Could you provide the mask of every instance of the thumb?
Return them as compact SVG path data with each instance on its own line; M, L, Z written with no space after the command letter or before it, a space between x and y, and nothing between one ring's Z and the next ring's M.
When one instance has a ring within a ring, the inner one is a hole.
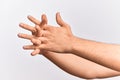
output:
M59 12L57 13L56 14L56 20L57 24L58 24L62 27L66 24L62 19Z

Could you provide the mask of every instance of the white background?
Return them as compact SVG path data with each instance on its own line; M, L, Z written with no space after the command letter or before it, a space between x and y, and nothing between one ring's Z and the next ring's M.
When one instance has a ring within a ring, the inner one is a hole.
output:
M83 80L80 78L78 78L70 75L66 73L60 69L44 57L42 55L33 57L29 55L31 51L24 51L22 48L23 45L31 43L29 41L20 39L17 36L18 32L29 33L28 31L22 29L18 26L20 22L23 22L28 23L32 25L27 19L27 15L32 15L38 18L39 20L42 13L46 13L49 20L49 24L54 25L56 25L55 18L55 14L56 12L60 12L64 20L70 24L74 35L84 38L110 43L115 43L119 44L120 42L120 0L52 0L4 0L0 0L0 80ZM107 80L116 80L120 79L120 77L113 77L115 78L104 79Z

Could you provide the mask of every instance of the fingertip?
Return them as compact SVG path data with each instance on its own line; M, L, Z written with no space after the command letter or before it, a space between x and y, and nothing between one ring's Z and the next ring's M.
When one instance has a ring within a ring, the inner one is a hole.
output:
M44 12L41 16L41 18L46 17L46 14Z
M42 14L41 18L42 22L41 25L47 24L48 22L46 15L47 14Z
M42 16L43 17L45 17L47 15L43 13Z
M18 33L17 35L19 38L20 33Z
M34 18L34 17L30 15L28 15L27 17L31 22Z
M31 56L35 56L36 54L32 52L31 55Z
M21 35L23 34L19 33L16 35L21 38Z
M57 12L56 15L60 15L60 12Z
M60 12L58 12L57 11L56 16L62 19L61 16Z
M22 21L20 24L19 22L19 26L22 27L23 25Z
M27 18L29 19L33 16L30 15L28 15Z
M35 25L35 28L39 30L41 28L37 25Z
M22 48L23 49L25 49L24 45Z
M40 53L40 51L41 50L38 49L34 50L31 54L31 56L34 56Z
M26 48L26 46L21 47L25 50Z
M56 15L56 22L61 26L65 25L64 24L64 21L62 19L60 15L60 12L57 12Z
M31 42L34 43L37 41L35 39L31 39Z

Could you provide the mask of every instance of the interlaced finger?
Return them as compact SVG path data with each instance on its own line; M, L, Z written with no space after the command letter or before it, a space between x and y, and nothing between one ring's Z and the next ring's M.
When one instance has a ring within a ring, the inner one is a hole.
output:
M20 23L19 26L23 28L32 32L33 33L37 32L35 31L37 30L33 27L29 25L24 23Z
M23 46L23 49L28 50L33 50L37 49L37 46L33 45L27 45Z
M26 34L20 33L19 32L18 37L25 39L27 39L31 40L33 37L34 36Z
M37 19L29 15L28 18L30 21L37 25L40 25L41 22Z
M33 56L38 55L36 54L40 54L40 49L36 49L30 54Z

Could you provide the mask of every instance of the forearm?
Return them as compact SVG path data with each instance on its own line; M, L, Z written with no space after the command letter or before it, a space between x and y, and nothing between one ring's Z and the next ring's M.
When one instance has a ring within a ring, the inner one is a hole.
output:
M120 64L119 66L120 62L120 45L116 45L103 43L99 42L92 41L78 38L76 38L76 40L74 44L74 46L72 52L73 53L76 55L83 57L89 60L93 61L106 67L108 67L115 70L120 71Z
M44 56L50 60L55 64L65 71L73 75L83 78L91 79L92 78L102 78L115 76L120 75L120 73L116 71L110 69L97 64L93 62L89 61L85 59L72 54L61 54L50 52L42 55L44 55Z

